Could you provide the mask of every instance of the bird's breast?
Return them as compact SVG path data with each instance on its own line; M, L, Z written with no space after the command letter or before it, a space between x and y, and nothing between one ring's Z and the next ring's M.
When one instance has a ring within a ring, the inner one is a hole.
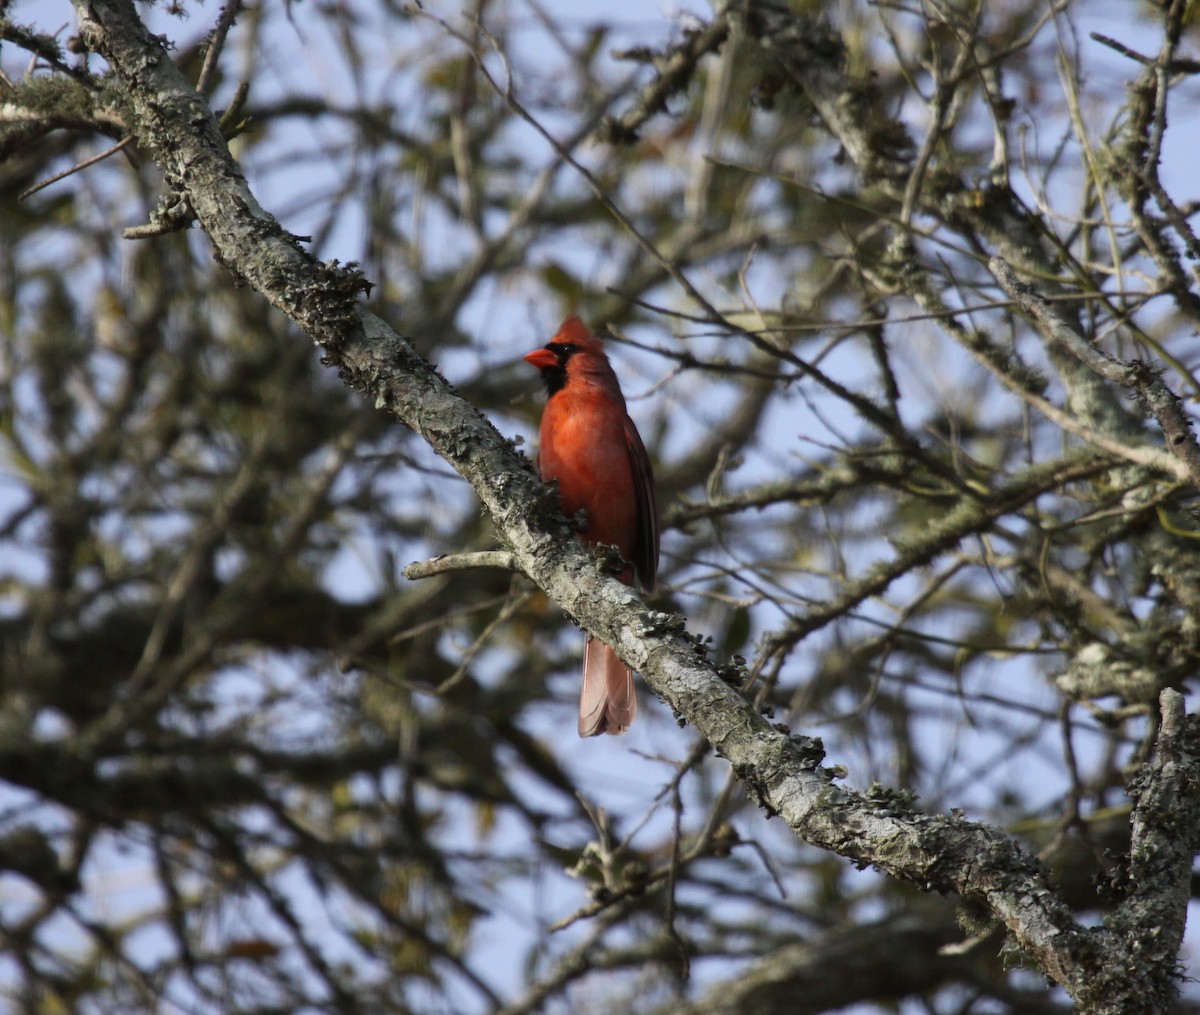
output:
M615 545L627 559L631 556L637 533L637 504L633 474L624 432L625 413L594 398L564 398L568 393L564 390L550 399L542 420L539 456L540 471L543 479L557 481L564 514L572 518L582 509L587 510L587 528L580 533L587 542Z

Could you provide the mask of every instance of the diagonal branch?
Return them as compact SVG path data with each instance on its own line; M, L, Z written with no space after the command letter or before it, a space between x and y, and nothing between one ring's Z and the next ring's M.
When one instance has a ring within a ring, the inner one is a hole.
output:
M645 88L634 106L619 117L606 117L597 133L599 140L614 143L630 143L636 140L638 131L653 115L666 110L669 98L686 88L694 75L701 59L708 54L719 50L729 36L729 24L726 14L720 14L698 30L687 33L683 41L672 49L669 55L659 60L659 76Z
M1200 489L1200 448L1176 395L1142 362L1123 363L1083 337L1055 304L1046 298L1031 285L1019 280L1010 266L1000 256L989 259L989 269L1003 290L1032 321L1047 342L1070 354L1100 377L1131 390L1155 416L1166 437L1169 448L1184 467L1176 476L1187 480Z

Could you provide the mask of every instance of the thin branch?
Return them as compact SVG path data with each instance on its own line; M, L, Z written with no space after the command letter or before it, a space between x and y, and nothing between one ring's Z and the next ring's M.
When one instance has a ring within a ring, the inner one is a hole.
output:
M413 581L457 571L484 568L497 568L510 571L520 571L516 556L508 551L495 550L468 553L433 558L427 561L410 563L401 571L405 578Z
M729 21L723 11L699 30L687 33L683 42L675 47L668 56L655 60L659 67L659 77L642 91L633 107L619 117L606 117L597 135L599 140L610 143L627 144L636 140L639 129L653 116L666 110L670 98L687 87L703 57L720 49L729 36Z
M241 10L243 0L230 0L221 10L217 23L207 41L207 49L204 61L196 86L196 91L203 95L208 95L227 36Z
M115 145L96 155L80 162L38 183L19 194L18 200L24 200L47 187L106 159L124 149L134 141L134 135L129 135Z

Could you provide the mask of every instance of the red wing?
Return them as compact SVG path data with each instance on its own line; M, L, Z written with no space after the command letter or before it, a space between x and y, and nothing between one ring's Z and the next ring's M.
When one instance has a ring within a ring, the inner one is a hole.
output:
M627 414L624 425L626 443L632 469L637 509L637 532L631 560L644 591L652 591L655 585L659 556L659 524L656 498L655 483L648 455L634 423Z

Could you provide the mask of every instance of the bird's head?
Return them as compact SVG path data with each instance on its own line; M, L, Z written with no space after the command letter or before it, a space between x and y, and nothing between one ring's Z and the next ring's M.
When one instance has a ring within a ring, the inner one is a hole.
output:
M553 395L565 386L569 375L579 369L569 365L579 356L578 364L587 372L611 372L602 344L576 314L565 319L553 338L544 346L524 356L525 360L540 370L549 395Z

